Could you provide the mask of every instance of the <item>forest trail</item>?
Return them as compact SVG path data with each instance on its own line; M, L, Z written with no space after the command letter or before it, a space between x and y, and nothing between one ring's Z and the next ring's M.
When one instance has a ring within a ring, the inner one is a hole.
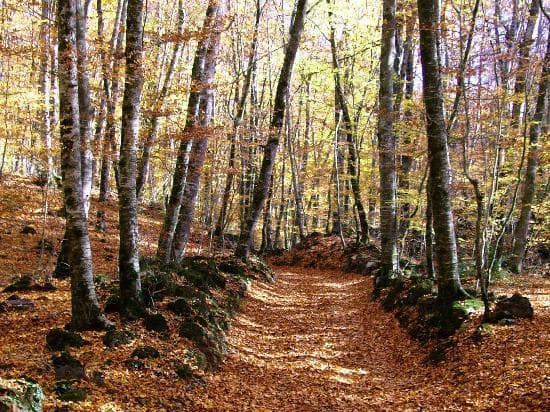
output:
M370 298L372 280L368 277L293 267L277 269L278 281L273 284L254 283L240 313L237 317L229 334L230 353L220 372L209 376L206 387L198 387L186 395L193 410L211 409L216 410L332 411L386 410L420 407L414 399L406 399L421 382L413 378L422 358L419 347L399 327L392 315L384 313Z

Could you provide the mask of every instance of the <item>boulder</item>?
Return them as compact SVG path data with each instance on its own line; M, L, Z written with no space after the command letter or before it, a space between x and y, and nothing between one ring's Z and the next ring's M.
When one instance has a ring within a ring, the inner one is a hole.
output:
M73 388L74 381L57 381L54 386L55 391L61 401L70 402L82 402L86 400L89 391L85 388Z
M167 309L173 312L178 315L188 317L192 316L194 313L193 307L188 303L186 299L182 298L179 298L167 304Z
M36 229L33 227L29 225L27 225L23 227L20 233L25 234L33 234L33 235L37 233Z
M52 351L61 351L66 349L70 347L78 348L84 346L86 343L82 337L78 334L72 331L68 331L64 329L59 328L55 328L50 330L46 336L46 340L47 348Z
M0 411L33 412L42 412L42 403L44 399L44 394L40 385L23 379L6 379L0 378Z
M9 285L2 291L10 293L24 291L28 291L33 289L34 281L30 275L24 275L14 280L12 284Z
M121 331L114 329L110 329L112 330L107 331L103 338L103 344L108 347L111 348L131 343L134 339L134 335L128 331Z
M533 308L528 298L523 296L516 292L513 296L499 300L496 304L495 310L491 317L494 321L498 321L502 319L532 318L534 314Z
M168 331L168 324L165 318L162 314L158 313L159 314L152 314L146 315L143 321L144 326L147 330L156 332L160 333L164 333Z
M14 295L10 297L4 302L4 304L7 310L11 310L9 309L20 311L31 310L35 308L35 305L32 300L19 298L17 295Z
M80 380L86 378L85 370L83 364L79 360L75 358L67 352L62 352L61 355L52 357L52 360L55 371L56 378L60 380Z
M151 346L142 346L138 347L132 352L131 357L134 358L144 359L151 358L157 358L161 357L159 351L155 348Z

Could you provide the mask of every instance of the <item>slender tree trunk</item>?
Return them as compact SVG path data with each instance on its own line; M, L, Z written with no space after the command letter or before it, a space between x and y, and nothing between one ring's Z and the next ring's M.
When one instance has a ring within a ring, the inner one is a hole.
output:
M91 148L93 131L92 128L93 112L91 102L88 68L87 31L87 27L88 13L91 0L77 0L77 30L76 35L78 54L78 78L79 84L78 91L78 95L80 111L80 132L81 168L81 173L83 196L86 217L88 215L91 199L91 195L93 175L93 154Z
M186 179L188 158L192 143L192 133L195 129L198 121L205 76L205 66L211 31L216 19L218 1L211 0L207 9L202 31L203 35L200 38L195 55L191 77L191 89L188 102L186 123L184 131L185 138L180 141L173 179L172 187L163 224L159 238L157 252L157 257L161 263L168 263L171 257L173 242L179 215Z
M58 14L57 18L60 56L58 71L59 75L59 92L61 125L60 129L64 203L67 219L67 243L69 247L69 258L71 281L72 312L71 327L78 330L109 327L109 323L101 313L95 291L93 276L91 248L88 232L87 221L82 194L80 138L80 121L78 95L78 81L76 33L77 29L77 0L58 0Z
M250 48L248 65L242 89L241 96L237 103L236 115L233 124L234 131L231 136L231 143L229 159L228 171L222 199L222 204L220 208L220 213L214 234L216 236L222 236L225 224L228 205L235 174L236 164L235 160L236 154L236 143L239 132L239 129L243 119L245 110L247 97L249 93L252 78L256 68L256 63L258 43L258 31L262 13L262 9L260 5L260 0L256 0L256 13L254 30Z
M443 90L437 50L439 31L439 9L437 0L418 0L418 9L420 32L420 45L423 75L423 96L426 112L426 127L428 139L428 152L430 167L429 173L431 201L435 239L435 248L437 267L437 276L438 296L442 302L449 303L462 293L459 276L457 249L452 211L450 182L451 178L451 168L447 140L447 131L445 123L443 104Z
M169 64L166 73L162 88L154 104L150 130L148 132L139 164L137 182L136 187L138 199L143 196L143 190L149 173L151 153L157 137L160 126L160 120L159 115L169 91L178 63L182 47L182 42L178 39L175 44ZM178 17L177 34L182 35L184 31L185 15L184 4L183 0L178 0Z
M144 78L142 61L143 55L143 0L128 0L126 27L127 27L125 56L126 60L126 71L124 95L122 107L122 117L121 140L119 167L120 178L119 197L119 224L120 228L119 263L120 292L122 315L131 318L141 315L143 310L143 302L141 294L141 286L139 260L138 227L138 210L136 186L137 164L136 156L140 122L139 115Z
M51 73L50 68L51 61L50 54L50 21L51 0L42 0L42 22L40 28L40 35L42 52L40 58L40 90L42 97L43 107L41 111L42 123L42 141L46 154L46 165L47 185L51 178L53 170L52 145L52 132L50 112L51 100L51 81L50 77Z
M393 98L393 79L394 73L392 56L395 39L395 10L396 4L395 0L384 0L383 7L382 41L380 63L379 117L378 130L379 165L380 181L380 218L381 240L381 268L377 283L378 288L386 286L389 280L397 274L399 270L397 247L397 231L396 188L397 184L396 167L396 141L393 124L394 111Z
M286 47L283 65L281 70L274 103L273 112L268 140L264 148L264 154L258 184L254 192L252 203L248 211L245 226L241 233L238 246L236 252L236 256L247 260L252 247L254 231L268 194L276 155L278 149L285 111L287 96L289 92L293 68L305 21L307 0L297 0L296 10L290 32L290 38Z
M194 134L198 137L194 138L189 158L188 170L182 202L180 209L178 225L176 231L174 247L174 254L176 261L181 261L186 249L194 217L196 201L199 190L200 180L208 146L208 140L212 133L211 123L213 114L214 96L213 85L215 74L223 20L225 11L222 1L218 1L214 26L210 38L206 58L200 102L199 117L200 127L196 128Z
M526 251L533 203L535 199L537 166L539 161L539 137L544 120L546 99L548 92L548 88L550 73L550 36L547 40L547 48L540 81L539 86L535 113L529 129L529 149L527 163L523 185L523 192L521 206L520 218L516 228L510 267L513 272L517 273L521 272Z

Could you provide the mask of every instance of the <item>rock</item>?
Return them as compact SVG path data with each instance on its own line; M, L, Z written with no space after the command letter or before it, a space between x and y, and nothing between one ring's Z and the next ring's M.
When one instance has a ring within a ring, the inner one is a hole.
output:
M33 227L29 225L27 225L23 227L20 233L25 234L33 234L33 235L37 233L36 229Z
M144 367L144 362L138 359L126 359L123 363L128 369L137 370L138 370Z
M46 336L46 340L47 348L52 351L61 351L66 349L70 347L78 348L84 346L86 343L82 337L78 334L72 331L68 331L64 329L59 328L55 328L50 330Z
M108 347L111 348L131 343L134 339L134 335L128 331L121 331L114 329L110 329L112 330L107 331L103 338L103 344Z
M74 381L60 381L55 383L55 391L61 401L70 402L82 402L86 400L89 391L85 388L72 388Z
M178 315L188 317L192 316L194 313L193 307L183 298L179 298L174 301L168 303L167 308L169 310L173 312Z
M3 290L4 292L13 293L11 292L27 291L32 290L34 283L34 281L30 275L23 275L17 279Z
M35 383L22 379L6 379L0 378L0 411L11 412L42 412L42 403L45 397L41 386Z
M96 370L91 373L91 379L94 384L99 386L103 386L105 383L105 376L103 372L99 370Z
M156 332L160 333L164 333L168 331L168 324L165 318L162 314L158 313L159 314L152 314L146 315L143 321L144 326L147 330Z
M155 348L151 346L141 346L134 349L134 350L131 355L132 358L136 357L140 359L154 358L158 358L161 356L160 355L159 351Z
M224 335L220 332L209 329L195 321L188 320L181 323L179 331L180 336L188 339L194 342L199 350L204 354L208 363L210 369L215 369L221 362L227 350L227 344Z
M52 361L54 366L56 378L59 380L80 380L86 378L85 370L83 364L79 360L75 358L67 352L62 352L61 355L52 357Z
M7 299L4 303L5 304L7 309L11 309L20 311L31 310L35 308L35 305L31 300L18 298L14 299L13 300L13 297Z
M498 325L503 326L508 326L512 325L516 323L517 322L513 319L503 318L505 319L501 319L498 321Z
M179 378L189 380L193 378L194 374L192 369L189 365L185 364L182 363L176 367L176 373Z
M515 293L512 297L499 300L496 304L495 310L491 317L494 321L498 321L502 319L532 318L534 314L533 308L528 298L522 296L518 293Z
M107 299L104 306L104 312L107 313L111 313L120 312L121 306L120 296L115 294L114 295L110 295Z

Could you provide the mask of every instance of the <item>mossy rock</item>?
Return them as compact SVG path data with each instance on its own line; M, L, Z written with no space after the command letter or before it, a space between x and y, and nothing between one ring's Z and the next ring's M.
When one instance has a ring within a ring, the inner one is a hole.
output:
M498 321L502 319L511 319L526 318L531 319L534 314L533 308L528 298L521 296L518 292L511 297L498 300L496 304L494 313L490 316L493 321Z
M22 291L28 291L33 289L34 281L30 275L24 275L15 280L15 281L6 287L3 291L4 292L10 293Z
M52 351L61 351L66 349L70 347L76 348L80 348L86 344L85 340L78 334L74 332L59 328L55 328L50 330L46 336L46 344L48 349Z
M187 299L181 298L180 298L168 303L166 307L169 310L180 316L190 317L193 316L195 312L192 305L188 303Z
M58 397L61 401L68 402L84 402L87 398L88 394L88 390L85 388L72 388L72 384L69 382L57 382L55 387Z
M159 270L148 269L142 272L142 290L145 304L150 307L155 305L155 303L163 300L168 295L173 295L177 285L177 284L171 273Z
M107 313L114 313L121 312L122 307L121 302L120 296L117 294L113 294L108 297L105 303L104 308L104 312Z
M122 331L113 329L108 331L107 331L103 338L103 344L108 347L111 348L129 344L135 339L134 335L128 331Z
M161 357L159 351L155 348L151 346L146 345L138 347L132 352L131 356L132 358L145 359L157 358Z
M426 296L432 294L434 287L434 282L428 279L418 279L409 290L406 294L401 304L410 305L415 305L421 297Z
M191 380L195 375L192 368L188 365L184 363L182 363L176 366L176 374L180 379Z
M128 369L133 370L137 370L142 369L145 365L143 361L139 359L132 358L130 359L126 359L123 363Z
M465 299L465 300L453 302L453 310L457 311L467 318L470 314L483 309L484 305L483 301L476 299Z
M42 412L42 403L45 397L41 386L36 383L28 381L24 379L6 379L0 378L0 411L36 412Z
M52 361L55 371L56 378L60 380L80 380L86 377L84 366L79 360L75 358L67 352L63 352L58 356L52 357Z
M225 288L227 283L227 278L223 275L214 259L197 256L183 259L178 274L183 277L192 285L201 290L207 290L210 288Z
M472 337L475 341L481 341L486 338L494 334L494 331L492 327L489 323L483 323L477 327Z
M160 333L164 333L168 332L168 323L165 317L159 313L146 315L143 321L144 326L148 331L152 331Z

